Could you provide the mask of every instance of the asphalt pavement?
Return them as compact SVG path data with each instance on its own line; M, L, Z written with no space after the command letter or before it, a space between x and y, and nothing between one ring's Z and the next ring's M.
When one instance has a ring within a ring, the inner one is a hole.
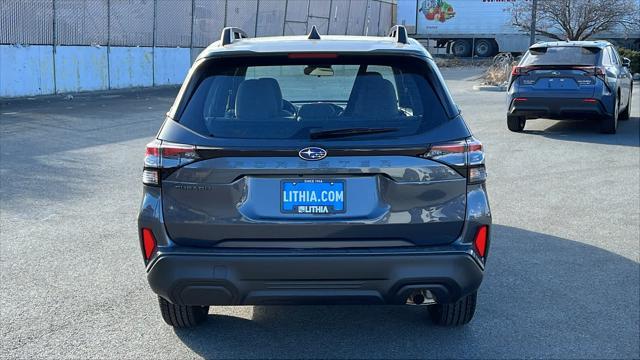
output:
M511 133L506 128L504 93L472 91L478 69L445 69L444 75L472 131L486 145L488 174L488 186L494 219L492 249L474 320L463 328L442 328L431 324L424 307L388 306L271 306L213 307L205 324L191 330L174 330L162 322L156 298L147 285L137 237L136 216L141 196L141 169L145 144L153 138L178 89L172 88L77 95L70 101L59 96L0 103L0 358L429 358L640 358L640 84L636 83L631 120L620 122L618 135L601 135L596 124L589 121L563 122L544 120L529 121L525 133Z

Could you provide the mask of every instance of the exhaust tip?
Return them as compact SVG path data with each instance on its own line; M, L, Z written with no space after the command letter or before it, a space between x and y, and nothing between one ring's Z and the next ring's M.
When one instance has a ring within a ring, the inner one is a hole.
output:
M436 300L432 293L428 290L418 290L410 294L406 301L406 304L411 305L429 305L436 304Z
M417 304L421 304L425 302L425 296L420 293L415 293L414 295L413 293L412 299L413 303Z

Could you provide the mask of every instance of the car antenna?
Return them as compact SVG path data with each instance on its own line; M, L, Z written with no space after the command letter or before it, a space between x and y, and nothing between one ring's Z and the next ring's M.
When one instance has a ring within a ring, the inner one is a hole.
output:
M307 39L312 40L319 40L321 39L320 34L319 34L315 25L313 25Z

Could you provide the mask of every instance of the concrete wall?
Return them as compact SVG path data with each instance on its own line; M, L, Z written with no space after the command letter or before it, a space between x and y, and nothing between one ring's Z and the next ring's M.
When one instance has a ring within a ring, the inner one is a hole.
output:
M111 89L117 89L131 87L140 87L153 86L153 48L149 47L111 47L109 54L109 85Z
M184 79L192 62L191 48L116 47L66 46L33 45L29 46L13 45L0 45L0 97L16 97L100 90L180 84Z
M55 67L55 82L56 92L60 93L99 90L108 89L109 84L108 69L108 59L107 48L97 47L59 46L54 48L55 53L54 57Z
M54 80L53 46L46 45L40 46L30 46L26 47L18 46L0 45L0 97L10 97L34 95L52 94L55 90Z
M191 64L191 60L190 49L186 48L155 48L154 55L154 85L163 85L178 84L182 83Z

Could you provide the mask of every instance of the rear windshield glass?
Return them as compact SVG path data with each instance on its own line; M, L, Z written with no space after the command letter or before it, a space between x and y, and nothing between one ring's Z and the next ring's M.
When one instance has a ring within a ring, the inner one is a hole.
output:
M316 137L360 139L383 138L411 135L426 131L449 120L442 101L434 90L431 79L435 79L424 60L412 58L328 56L323 58L293 58L281 57L255 57L247 59L208 60L192 81L198 84L190 94L188 102L178 121L183 125L203 135L219 138L254 139L307 139Z
M593 47L561 46L555 47L544 47L530 50L526 55L522 61L522 66L539 65L585 65L590 66L597 65L600 49Z

